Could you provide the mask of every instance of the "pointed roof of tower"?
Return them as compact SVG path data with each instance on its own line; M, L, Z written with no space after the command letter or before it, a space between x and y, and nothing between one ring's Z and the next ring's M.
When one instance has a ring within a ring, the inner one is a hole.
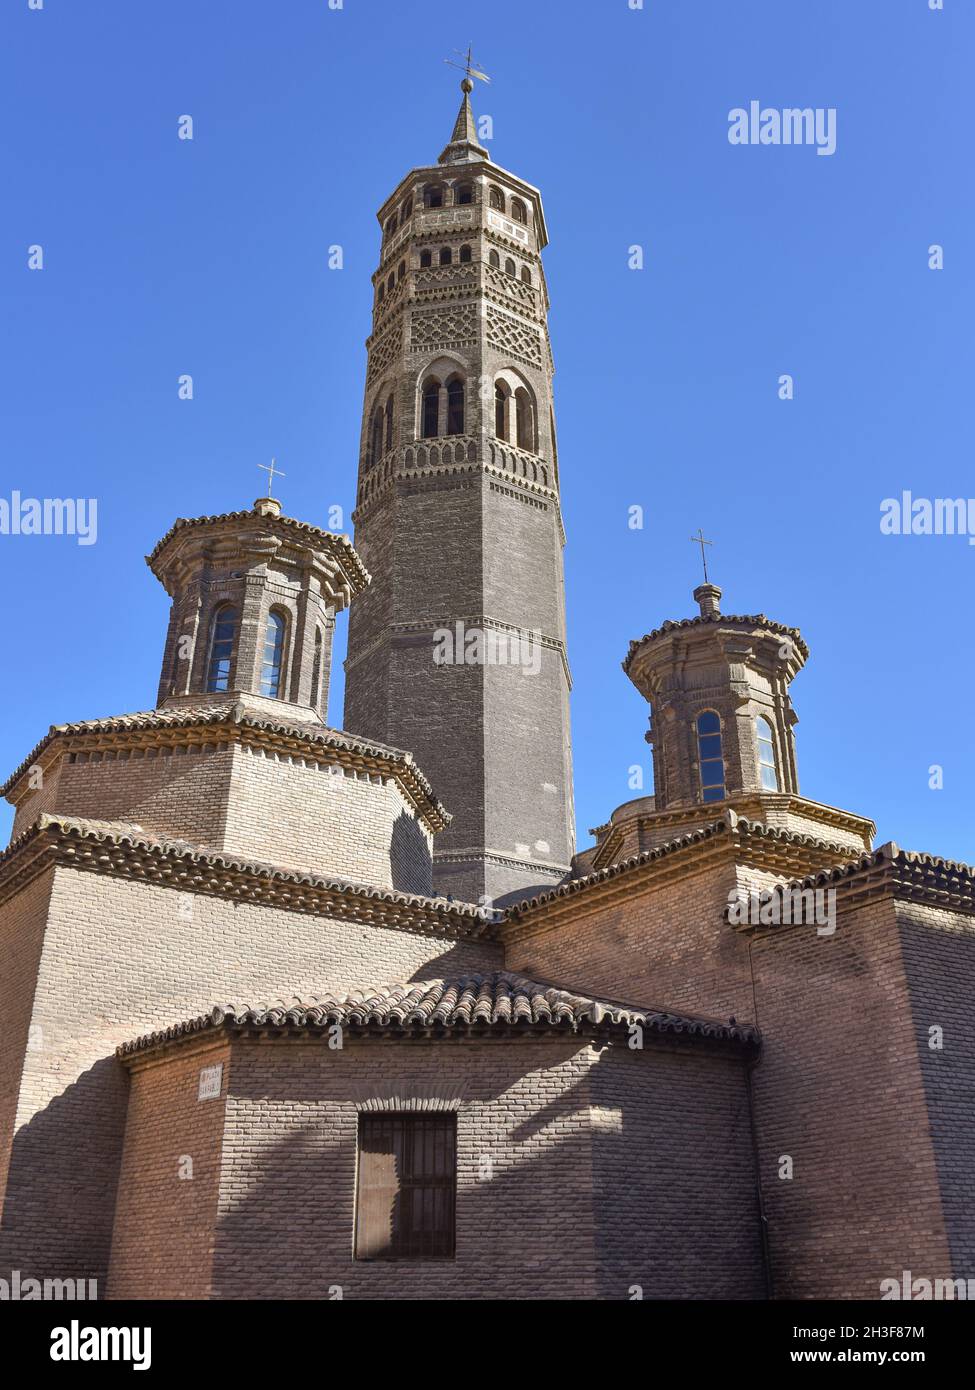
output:
M449 164L489 160L489 152L478 143L476 129L469 94L473 89L473 82L466 76L461 85L463 95L461 105L456 118L450 141L438 158L439 164Z

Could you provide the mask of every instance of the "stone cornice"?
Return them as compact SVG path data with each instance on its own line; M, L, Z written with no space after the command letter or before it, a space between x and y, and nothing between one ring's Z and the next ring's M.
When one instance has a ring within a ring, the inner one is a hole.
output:
M827 829L844 830L857 835L864 841L863 848L868 849L876 830L876 824L865 817L789 793L760 792L729 797L730 809L753 823L765 823L769 811L794 814L823 825ZM595 868L603 868L612 861L625 840L627 829L632 827L658 830L663 827L672 827L676 836L682 826L700 824L705 808L699 805L662 811L634 810L630 815L621 815L589 832L599 840L591 862ZM843 846L842 858L847 861L852 853L850 846Z
M794 887L833 887L841 892L846 903L887 895L957 911L975 912L974 868L923 854L902 851L893 843L851 859L848 847L748 821L730 810L712 825L640 855L561 885L556 889L508 907L492 933L506 939L512 932L520 934L635 895L645 884L683 878L712 862L742 863L785 878ZM809 872L808 860L827 852L841 861L830 868Z
M411 754L334 730L307 724L281 722L260 718L237 703L206 710L156 710L98 720L53 726L0 789L0 794L16 804L28 788L22 784L33 766L49 769L62 755L78 752L239 743L393 779L428 829L435 832L445 828L452 818L436 798L427 779L413 761Z
M207 852L185 842L154 837L135 826L45 814L0 855L0 901L5 900L44 870L54 866L98 873L188 893L219 897L231 901L392 928L451 939L481 935L496 915L470 904L458 904L285 869L225 853Z
M660 637L702 628L740 627L746 630L763 629L789 638L804 661L809 658L809 650L799 630L769 619L766 615L699 615L678 620L667 620L658 628L630 642L628 652L622 663L622 668L627 675L637 653L645 644L654 642Z

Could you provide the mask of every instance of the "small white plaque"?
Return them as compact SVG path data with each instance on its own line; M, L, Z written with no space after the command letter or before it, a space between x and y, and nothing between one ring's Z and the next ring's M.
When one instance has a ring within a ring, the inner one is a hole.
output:
M217 1098L221 1095L223 1063L201 1068L199 1079L198 1100Z

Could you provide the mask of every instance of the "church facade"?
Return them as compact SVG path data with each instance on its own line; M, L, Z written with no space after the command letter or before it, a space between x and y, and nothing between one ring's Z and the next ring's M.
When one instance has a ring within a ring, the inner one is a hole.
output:
M412 169L382 205L352 541L285 515L271 496L244 510L176 522L146 559L173 603L153 710L53 726L3 784L16 819L0 864L0 1278L94 1280L105 1298L652 1299L876 1298L906 1270L929 1279L971 1278L975 1265L970 1173L975 1152L975 897L971 867L874 843L869 819L801 796L790 684L810 654L798 630L761 615L724 615L716 585L698 586L694 616L668 621L631 643L622 670L648 702L655 792L615 809L582 853L574 845L560 495L542 252L548 238L539 191L493 162L476 137L466 78L456 125L437 163ZM344 730L325 723L334 625L350 612Z

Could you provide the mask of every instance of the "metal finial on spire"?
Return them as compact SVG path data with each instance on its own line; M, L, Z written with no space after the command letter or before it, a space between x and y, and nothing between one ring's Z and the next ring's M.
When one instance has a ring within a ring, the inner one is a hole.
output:
M693 543L699 544L701 548L702 561L704 574L704 580L705 584L710 584L707 568L705 546L710 546L714 543L703 538L703 530L699 526L699 531L697 535L688 539Z
M472 77L490 84L491 79L478 64L474 63L472 55L472 46L470 44L466 53L459 50L453 50L459 57L463 59L463 63L459 63L449 58L444 59L444 62L465 72L465 78L461 85L464 92L469 94L473 89Z
M275 468L276 459L273 458L270 465L257 464L258 467L269 473L267 497L272 497L272 490L273 478L276 476L287 476L284 472Z

